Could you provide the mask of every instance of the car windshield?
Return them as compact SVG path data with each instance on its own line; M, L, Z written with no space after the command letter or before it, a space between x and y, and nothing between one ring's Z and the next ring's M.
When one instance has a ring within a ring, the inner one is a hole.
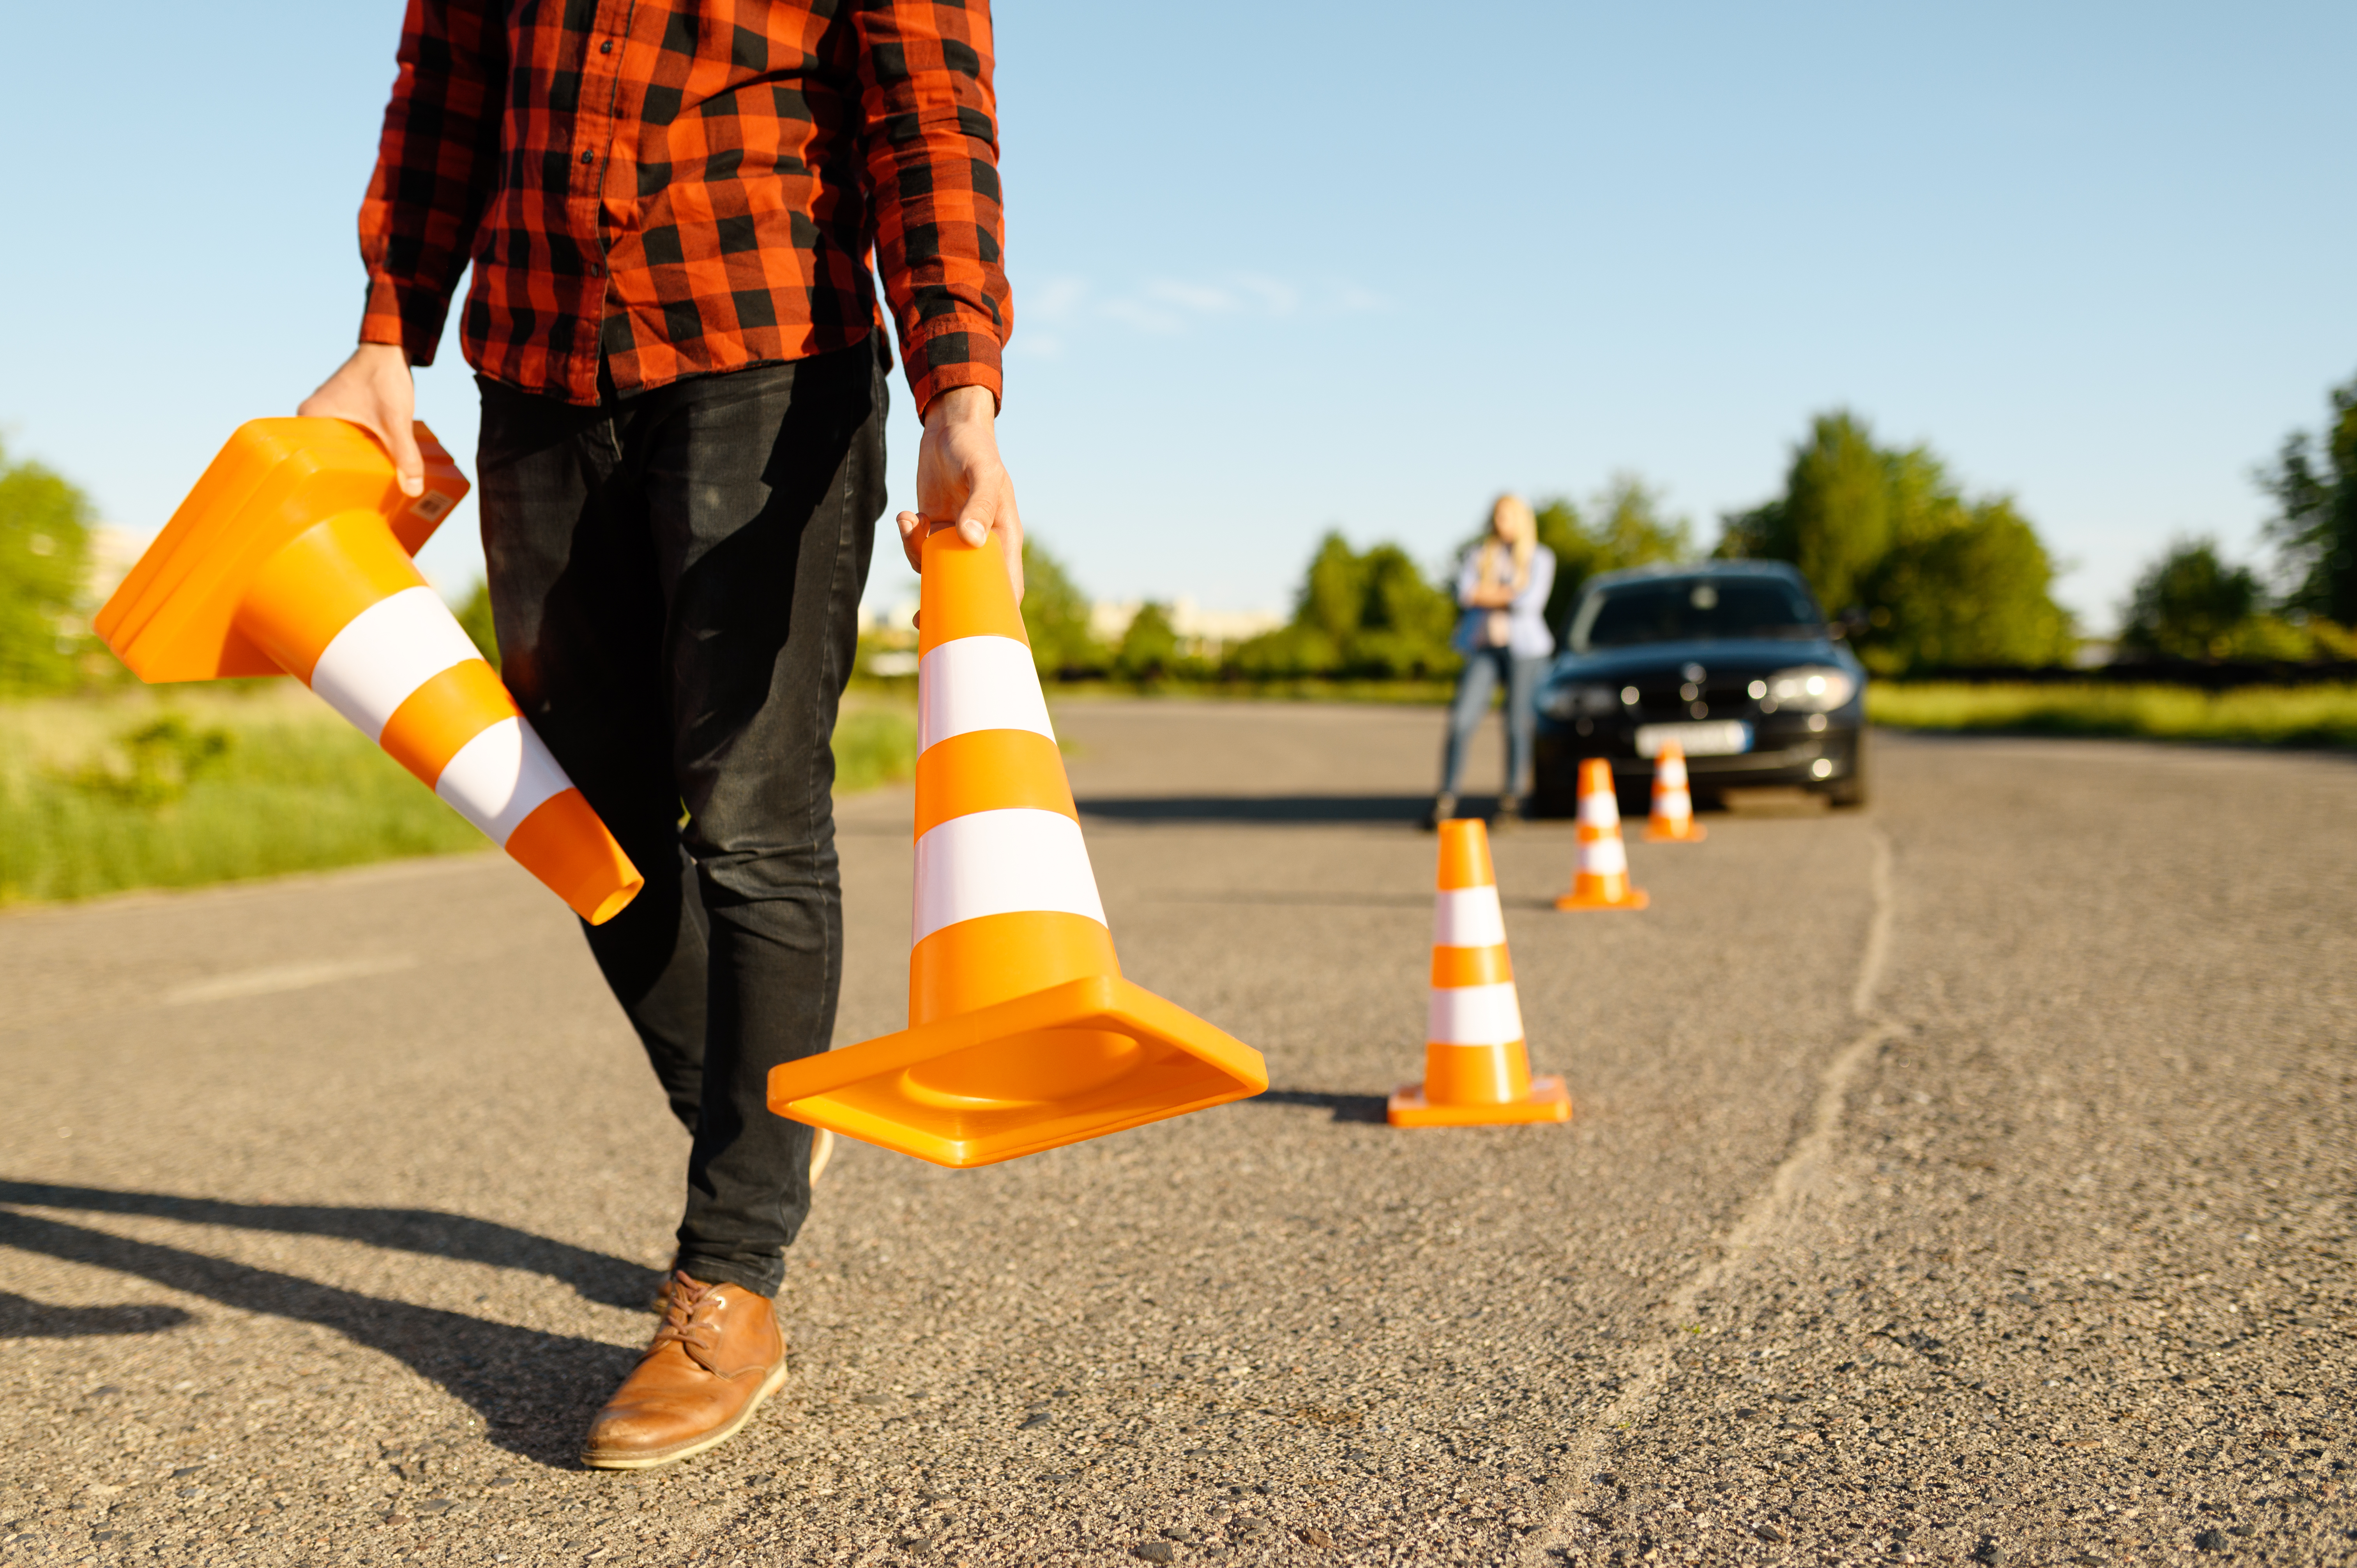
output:
M1807 637L1822 633L1822 618L1808 594L1796 585L1763 577L1687 577L1628 583L1588 596L1572 629L1572 645L1579 650L1663 641Z

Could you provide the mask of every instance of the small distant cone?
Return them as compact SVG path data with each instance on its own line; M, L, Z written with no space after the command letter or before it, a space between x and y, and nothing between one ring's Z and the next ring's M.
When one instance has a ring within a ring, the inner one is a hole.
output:
M518 711L507 690L410 559L468 488L425 425L414 426L427 466L425 494L403 496L386 452L358 427L336 419L256 420L241 426L95 619L96 629L128 667L150 683L293 673L595 925L620 911L643 885L631 863Z
M767 1100L773 1112L952 1167L988 1165L1257 1094L1268 1085L1261 1054L1122 977L1034 664L997 543L971 547L951 530L925 540L920 588L918 758L915 781L915 886L909 1029L772 1069Z
M1651 809L1646 833L1648 842L1682 843L1702 842L1706 836L1706 830L1695 821L1685 763L1681 746L1674 741L1663 743L1656 756Z
M1486 832L1479 819L1451 819L1438 824L1440 841L1424 1082L1401 1088L1389 1099L1388 1120L1398 1126L1470 1125L1566 1121L1571 1115L1570 1099L1561 1078L1532 1078Z
M1630 885L1616 792L1609 761L1592 757L1582 763L1577 822L1577 846L1574 882L1570 894L1555 901L1556 908L1567 910L1600 909L1638 910L1648 907L1649 896Z

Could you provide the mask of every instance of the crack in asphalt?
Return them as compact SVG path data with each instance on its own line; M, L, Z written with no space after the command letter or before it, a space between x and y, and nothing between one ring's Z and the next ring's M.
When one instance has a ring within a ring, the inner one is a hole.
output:
M1660 1308L1663 1337L1627 1353L1614 1371L1621 1384L1618 1398L1571 1440L1544 1503L1541 1521L1523 1543L1525 1560L1541 1563L1571 1546L1576 1520L1594 1517L1585 1507L1598 1457L1617 1432L1631 1426L1652 1402L1672 1368L1674 1336L1694 1318L1700 1297L1727 1282L1751 1257L1770 1246L1780 1230L1796 1229L1800 1208L1825 1173L1853 1079L1880 1046L1901 1031L1899 1024L1876 1013L1873 1003L1889 954L1894 911L1891 841L1878 826L1866 825L1872 854L1868 875L1873 908L1851 999L1851 1013L1866 1027L1834 1057L1822 1070L1808 1126L1723 1238L1714 1256L1687 1278Z

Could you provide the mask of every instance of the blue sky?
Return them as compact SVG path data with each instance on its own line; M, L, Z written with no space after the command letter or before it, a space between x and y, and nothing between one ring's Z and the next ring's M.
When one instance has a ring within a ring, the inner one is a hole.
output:
M2357 372L2356 214L2346 170L2357 136L2357 7L2343 4L1864 5L1496 4L1483 8L1207 1L1178 9L1054 2L999 7L1000 85L1017 326L1003 438L1031 529L1100 597L1190 596L1213 607L1281 607L1320 532L1400 541L1437 564L1501 489L1585 495L1624 468L1663 487L1707 542L1720 513L1768 496L1811 413L1846 404L1893 440L1930 442L1973 491L2012 493L2071 569L2061 596L2101 628L2139 566L2177 532L2212 532L2246 553L2266 509L2249 475L2291 429L2319 423L2327 387ZM0 245L0 435L83 484L111 521L157 526L237 421L290 409L347 351L361 295L352 227L391 72L398 5L255 0L200 6L12 6L0 55L0 135L12 152L7 243ZM470 467L474 391L453 342L419 381L423 414ZM469 507L428 550L427 566L452 588L480 570ZM915 429L902 395L893 426L895 507L910 501ZM879 559L871 599L896 598L911 581L896 558Z

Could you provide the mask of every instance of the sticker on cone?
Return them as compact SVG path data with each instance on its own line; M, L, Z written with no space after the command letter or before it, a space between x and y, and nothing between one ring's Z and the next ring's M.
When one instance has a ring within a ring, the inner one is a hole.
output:
M1706 830L1695 821L1684 757L1677 741L1664 741L1656 754L1651 807L1646 833L1647 842L1675 843L1698 843L1706 837Z
M1248 1097L1267 1088L1261 1054L1123 978L1027 639L996 541L975 548L947 530L927 538L922 551L909 1028L771 1069L767 1102L773 1112L952 1168L992 1164Z
M427 465L425 494L403 496L385 451L359 427L335 419L257 419L240 427L96 618L95 629L131 670L150 683L291 672L595 925L611 918L639 892L642 878L519 712L502 683L410 559L468 488L425 425L414 426Z
M1571 1115L1570 1099L1560 1077L1532 1078L1485 827L1478 818L1441 822L1424 1081L1395 1090L1388 1102L1388 1120L1398 1126L1473 1125L1566 1121Z
M1647 908L1649 896L1631 886L1614 782L1609 760L1591 757L1581 764L1577 825L1577 859L1571 893L1555 900L1555 908L1566 910L1609 909L1638 910Z

